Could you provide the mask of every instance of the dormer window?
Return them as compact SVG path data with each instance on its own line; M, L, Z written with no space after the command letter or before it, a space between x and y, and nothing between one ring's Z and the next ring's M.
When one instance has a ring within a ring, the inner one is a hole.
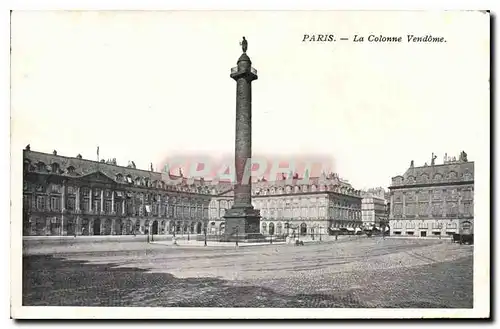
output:
M46 170L46 166L45 163L42 162L38 162L37 165L37 170L40 171L44 171Z
M73 166L69 166L67 169L68 174L72 175L73 173L74 175L75 168Z
M53 163L51 166L51 170L53 174L54 172L56 175L59 171L59 165L57 163Z

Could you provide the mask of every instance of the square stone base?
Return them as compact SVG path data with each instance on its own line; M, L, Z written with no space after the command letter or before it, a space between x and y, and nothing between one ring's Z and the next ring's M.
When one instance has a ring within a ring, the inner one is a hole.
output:
M225 220L224 241L252 241L254 242L264 240L264 236L260 232L260 211L251 207L232 208L227 211L224 217Z

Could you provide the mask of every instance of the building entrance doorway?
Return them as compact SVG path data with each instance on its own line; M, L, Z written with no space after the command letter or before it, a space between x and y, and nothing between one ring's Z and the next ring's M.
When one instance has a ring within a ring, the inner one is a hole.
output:
M269 235L274 235L274 223L270 223L269 226Z
M421 238L422 237L426 237L426 233L428 232L423 231L421 232L420 233Z
M95 219L93 222L93 235L100 235L101 231L100 233L101 220L99 219Z
M157 235L158 233L158 221L155 220L153 223L152 228L152 234Z
M304 223L302 223L300 227L300 234L302 235L306 235L307 233L307 225Z

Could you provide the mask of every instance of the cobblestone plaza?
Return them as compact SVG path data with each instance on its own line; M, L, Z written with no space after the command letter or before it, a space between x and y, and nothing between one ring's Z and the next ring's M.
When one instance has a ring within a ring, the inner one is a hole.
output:
M24 248L23 271L23 305L83 306L159 306L220 307L347 307L472 308L473 288L472 246L455 244L448 239L374 238L345 236L336 241L311 241L303 246L279 244L245 247L189 247L180 240L179 245L138 242L108 242L59 245L44 245L33 248Z

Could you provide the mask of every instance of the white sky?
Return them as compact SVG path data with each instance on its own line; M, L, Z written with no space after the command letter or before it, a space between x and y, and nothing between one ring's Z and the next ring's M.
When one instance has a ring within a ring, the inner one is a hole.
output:
M429 161L433 151L441 162L445 152L457 156L464 149L472 161L485 158L489 143L489 16L476 12L425 13L421 12L185 12L23 12L12 15L12 148L19 149L30 143L32 150L47 152L57 149L60 155L75 156L80 152L84 158L95 159L97 144L102 158L117 158L119 164L126 165L128 160L134 160L138 168L149 169L149 164L180 153L226 154L234 151L235 82L228 75L241 53L239 42L244 34L249 42L248 54L259 73L259 79L253 83L253 152L269 154L319 154L334 157L337 172L358 188L390 185L390 177L404 173L413 158L417 166ZM444 36L447 44L384 44L343 42L331 43L302 43L303 34L330 33L351 38L357 35L382 34L406 38L406 34Z

